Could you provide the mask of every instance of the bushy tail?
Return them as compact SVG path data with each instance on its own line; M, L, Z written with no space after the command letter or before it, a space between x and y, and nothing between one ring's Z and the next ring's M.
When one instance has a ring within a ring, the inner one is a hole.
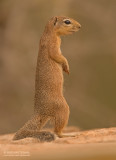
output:
M42 116L34 115L22 128L17 131L13 138L13 140L17 140L22 139L27 137L31 137L38 138L41 142L46 141L51 141L55 140L55 135L53 133L45 131L41 131L40 133L40 130L45 124L48 120L48 117L44 116L40 117Z

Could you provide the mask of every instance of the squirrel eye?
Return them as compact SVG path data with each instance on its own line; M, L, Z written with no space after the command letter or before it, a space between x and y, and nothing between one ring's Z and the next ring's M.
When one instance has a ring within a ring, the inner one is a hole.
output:
M70 24L72 23L68 20L65 20L64 23L66 24Z

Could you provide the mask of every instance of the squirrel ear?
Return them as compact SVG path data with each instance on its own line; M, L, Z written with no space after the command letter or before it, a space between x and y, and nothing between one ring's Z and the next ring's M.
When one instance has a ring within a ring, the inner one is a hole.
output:
M54 17L54 25L56 25L57 19L57 17Z

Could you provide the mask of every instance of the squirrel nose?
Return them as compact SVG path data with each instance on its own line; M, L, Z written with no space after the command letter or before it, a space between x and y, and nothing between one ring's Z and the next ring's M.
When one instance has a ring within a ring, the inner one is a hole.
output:
M79 30L81 27L80 23L78 26Z
M76 26L79 30L81 27L81 26L77 21Z
M81 28L81 24L78 28L80 29Z

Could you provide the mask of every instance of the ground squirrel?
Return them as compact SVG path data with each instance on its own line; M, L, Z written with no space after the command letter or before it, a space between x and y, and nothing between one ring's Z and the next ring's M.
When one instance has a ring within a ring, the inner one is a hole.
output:
M37 62L36 74L35 87L35 96L34 113L32 117L22 128L18 130L13 139L14 140L16 140L28 137L35 137L40 139L40 141L50 141L55 139L55 137L53 133L45 131L40 131L41 128L45 125L48 120L52 120L54 123L54 130L55 134L59 137L63 137L62 132L63 128L64 128L68 121L69 115L69 107L63 95L63 71L64 71L69 74L69 67L67 59L62 55L60 48L61 41L60 36L70 34L79 30L81 26L78 22L68 17L62 16L57 16L50 19L45 27L45 29L42 36L40 40L39 48L39 52Z

